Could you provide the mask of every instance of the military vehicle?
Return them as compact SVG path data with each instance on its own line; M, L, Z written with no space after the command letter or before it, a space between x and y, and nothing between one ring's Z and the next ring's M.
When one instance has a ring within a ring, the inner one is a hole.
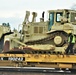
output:
M32 13L33 17L32 18L32 22L29 21L30 12L28 11L26 11L25 19L24 20L21 26L22 26L22 28L19 32L16 30L14 30L14 34L10 34L12 35L6 37L9 37L10 41L8 40L5 41L5 46L6 44L5 50L7 46L7 44L9 44L7 50L11 50L15 48L22 48L23 45L23 47L30 46L33 48L36 48L34 47L38 46L38 48L44 47L43 48L47 46L48 49L50 46L50 45L54 45L52 46L54 50L55 45L57 47L65 47L63 46L67 45L67 38L69 33L72 32L76 37L76 12L75 10L65 9L59 9L57 10L50 10L48 11L49 15L48 21L44 21L44 14L45 12L42 13L42 18L40 18L40 22L36 22L37 13L35 12ZM19 26L20 28L20 25ZM7 42L9 43L6 43Z
M7 23L2 23L2 25L0 25L0 51L1 53L3 49L5 36L8 35L12 34L14 32L11 32L11 29L9 23L5 24Z
M26 14L25 20L24 21L22 25L23 25L21 32L21 41L26 44L53 44L57 46L61 46L65 44L67 42L67 38L65 37L68 37L68 33L72 32L75 36L76 34L76 24L75 26L76 22L76 12L75 10L61 9L63 10L59 9L61 10L50 10L48 11L49 15L48 21L44 22L44 11L42 14L42 19L41 17L40 22L35 22L37 14L38 13L33 12L32 14L33 14L32 22L29 22L29 14L30 14L29 12L27 13Z

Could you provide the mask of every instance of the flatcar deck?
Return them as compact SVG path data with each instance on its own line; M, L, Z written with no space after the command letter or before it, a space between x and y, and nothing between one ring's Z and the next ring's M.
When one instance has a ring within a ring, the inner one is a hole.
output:
M9 67L7 66L16 67L41 67L56 68L71 68L69 69L73 68L71 69L76 69L76 55L58 55L44 54L0 54L0 66L5 66Z

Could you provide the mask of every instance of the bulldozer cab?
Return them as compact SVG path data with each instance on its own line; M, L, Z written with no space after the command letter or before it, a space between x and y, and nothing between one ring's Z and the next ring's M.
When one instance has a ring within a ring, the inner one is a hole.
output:
M74 10L64 9L60 9L58 10L49 10L49 23L48 30L50 30L53 25L60 25L61 23L61 25L65 23L71 23L76 24L76 11Z
M63 17L64 13L64 11L62 10L49 10L49 21L48 30L51 30L51 27L56 24L60 24L61 22L61 18Z

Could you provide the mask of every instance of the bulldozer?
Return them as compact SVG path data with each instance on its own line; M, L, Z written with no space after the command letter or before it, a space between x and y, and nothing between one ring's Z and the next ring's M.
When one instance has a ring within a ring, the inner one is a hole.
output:
M48 10L49 17L47 21L44 21L45 12L42 13L42 18L40 18L40 22L36 22L37 13L36 12L32 12L33 18L32 16L32 20L31 22L29 21L30 11L26 11L26 13L23 23L21 24L22 28L20 31L14 30L14 33L5 37L6 38L4 44L4 52L8 52L9 49L12 53L13 49L14 51L19 50L17 51L21 50L19 51L26 49L28 50L30 48L33 50L40 50L44 51L43 50L47 51L47 48L49 48L49 50L56 50L54 49L58 47L59 50L59 47L61 52L61 48L65 47L64 48L64 50L67 45L67 41L68 35L69 33L73 33L75 36L76 38L76 10L66 9L58 9L56 10ZM9 38L9 40L6 39ZM7 49L5 48L8 47Z
M75 15L76 17L76 11L74 10L70 10L64 9L60 10L62 9L58 10L51 10L47 11L49 12L49 17L48 21L44 22L44 12L42 13L42 17L40 21L41 22L35 22L35 21L37 14L38 13L33 12L33 17L32 22L27 22L29 23L25 24L26 22L26 17L23 23L23 27L21 32L22 36L22 38L21 36L23 42L26 44L51 44L51 43L57 46L60 46L64 44L64 42L65 44L68 36L68 33L72 32L75 36L76 35L76 31L75 27L76 29L75 25L76 23L76 19Z

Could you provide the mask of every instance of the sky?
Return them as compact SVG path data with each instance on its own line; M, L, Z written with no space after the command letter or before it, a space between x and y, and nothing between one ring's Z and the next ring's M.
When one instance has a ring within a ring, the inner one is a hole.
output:
M36 11L38 14L37 20L38 22L41 16L42 12L42 11L46 11L47 13L48 10L57 9L65 9L72 8L70 7L74 4L76 4L76 0L0 0L0 24L5 23L10 23L11 29L15 29L14 28L18 29L18 27L21 23L22 25L23 19L24 21L25 14L27 10L31 12L32 13L34 11ZM32 18L30 16L30 22ZM31 13L30 15L32 15ZM47 18L47 15L46 16Z

